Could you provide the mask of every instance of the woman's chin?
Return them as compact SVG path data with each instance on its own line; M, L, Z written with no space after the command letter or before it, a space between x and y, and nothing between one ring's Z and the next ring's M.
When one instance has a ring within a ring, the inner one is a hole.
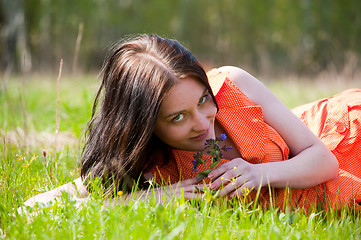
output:
M193 148L189 151L200 152L201 152L205 150L205 142L203 143L203 142L198 145L197 143L197 146L191 147Z
M194 143L192 146L177 148L176 149L195 152L200 152L204 151L205 144L203 143L202 143L195 145Z

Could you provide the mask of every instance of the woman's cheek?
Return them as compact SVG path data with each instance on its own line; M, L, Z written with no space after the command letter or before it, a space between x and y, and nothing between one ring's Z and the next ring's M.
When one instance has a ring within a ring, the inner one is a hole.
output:
M186 127L184 126L177 126L175 127L169 131L169 134L173 135L171 137L175 139L173 140L180 140L184 139L187 135L188 131Z

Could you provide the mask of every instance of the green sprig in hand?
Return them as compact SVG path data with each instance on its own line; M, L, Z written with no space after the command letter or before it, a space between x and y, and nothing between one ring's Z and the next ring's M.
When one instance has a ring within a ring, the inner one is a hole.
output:
M197 167L201 164L203 164L207 166L208 169L204 171L197 173L197 179L200 180L208 176L208 175L220 162L223 157L223 151L226 151L232 149L232 147L228 147L224 146L220 148L219 143L226 139L228 137L224 134L221 134L221 136L214 139L207 139L205 143L205 152L211 156L211 162L208 167L208 165L206 164L206 160L203 160L203 152L198 152L193 155L194 159L192 162L193 164L193 171L197 171Z

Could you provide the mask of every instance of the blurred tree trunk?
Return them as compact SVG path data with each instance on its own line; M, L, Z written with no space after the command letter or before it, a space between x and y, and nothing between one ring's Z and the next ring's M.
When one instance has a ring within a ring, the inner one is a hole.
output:
M39 31L40 41L39 50L37 56L39 58L40 68L41 71L46 71L46 69L52 69L52 65L54 65L54 58L53 60L52 56L54 53L54 46L52 46L51 36L52 30L53 25L52 27L53 22L51 18L51 5L49 1L50 0L43 0L41 1L42 7L42 11L40 12L39 27ZM53 43L56 42L55 39Z
M175 37L188 48L203 63L210 66L229 65L239 65L250 71L257 71L269 74L287 72L303 74L311 74L330 69L341 71L347 64L350 68L349 72L359 71L361 64L361 14L359 0L323 0L319 1L305 0L299 1L277 0L169 0L59 0L0 0L0 73L12 66L18 72L30 69L34 71L57 72L59 60L64 59L64 72L70 71L72 61L74 72L77 68L89 71L98 70L102 63L107 48L118 39L128 34L141 33L156 33L164 36ZM84 24L83 34L79 34L79 24ZM74 46L78 34L78 43L74 54ZM83 36L80 48L80 36Z
M2 66L6 68L9 67L14 67L14 71L19 71L26 72L30 70L32 65L31 58L31 54L29 50L26 31L24 11L23 2L22 0L1 0L2 19L1 28L1 44L0 49Z

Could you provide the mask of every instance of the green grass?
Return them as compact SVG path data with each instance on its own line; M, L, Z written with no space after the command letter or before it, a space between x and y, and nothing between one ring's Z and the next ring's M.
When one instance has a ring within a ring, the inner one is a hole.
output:
M11 78L1 82L0 97L0 238L13 239L246 239L357 239L361 238L360 219L348 210L337 212L327 210L305 214L302 210L283 212L276 209L263 210L259 207L246 207L235 201L228 202L222 199L212 199L212 195L207 195L203 201L185 201L182 197L173 199L167 204L158 204L152 199L143 202L136 199L128 204L121 204L111 207L103 207L102 197L94 196L85 203L82 208L78 208L71 197L64 195L61 200L45 205L40 205L34 209L28 209L30 215L18 214L16 210L25 200L34 195L57 187L78 177L77 161L81 150L81 138L85 125L89 118L91 106L98 82L95 76L76 78L63 77L61 82L60 123L59 145L54 149L54 139L56 108L56 78L35 76L24 79ZM280 81L267 83L271 89L287 106L292 107L330 95L351 86L345 85L321 84L313 82ZM43 148L48 155L42 156Z

